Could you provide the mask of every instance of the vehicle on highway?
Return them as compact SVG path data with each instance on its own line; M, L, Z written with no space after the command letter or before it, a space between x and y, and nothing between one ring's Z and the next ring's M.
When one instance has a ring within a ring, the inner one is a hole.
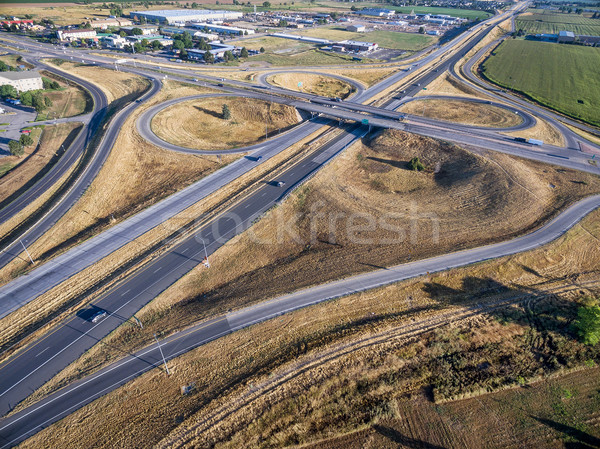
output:
M199 80L196 78L193 79L194 82L198 82Z
M92 323L96 323L100 321L105 318L108 314L105 310L100 310L94 314L91 318L90 320Z
M223 87L225 86L221 83L218 83L217 86L219 87Z
M278 187L282 187L285 186L286 183L283 181L278 181L277 184Z

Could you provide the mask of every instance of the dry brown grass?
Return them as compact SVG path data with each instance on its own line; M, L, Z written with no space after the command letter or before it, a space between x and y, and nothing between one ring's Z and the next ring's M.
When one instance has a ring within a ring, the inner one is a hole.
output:
M279 73L271 76L267 79L273 85L296 91L304 92L327 97L338 97L343 99L349 96L353 92L353 88L350 84L338 79L309 73L290 72L286 73ZM301 87L297 87L299 82L302 83Z
M575 199L600 189L599 180L593 176L516 159L500 154L477 156L453 147L441 146L434 141L397 132L385 132L369 146L358 145L351 148L281 206L272 211L249 231L231 241L214 254L211 271L199 268L188 274L137 314L146 323L152 323L145 332L132 334L126 329L120 329L111 336L111 345L129 351L150 340L152 328L170 332L231 307L238 307L299 288L419 257L429 256L507 238L535 226ZM349 216L354 213L367 213L377 217L390 213L388 223L404 230L404 239L391 244L383 243L382 238L398 239L398 232L381 229L360 234L360 238L377 237L372 246L354 242L347 237L344 219L340 220L330 237L330 214ZM97 346L77 366L83 371L97 368L100 360L117 357L119 353ZM418 155L425 164L432 167L440 162L440 173L417 173L404 169L405 160ZM280 230L294 216L298 217L295 229L299 233L300 242ZM437 215L440 238L437 242L432 237L431 213ZM101 358L97 351L106 351Z
M427 91L422 90L415 96L440 95L445 95L472 98L486 98L482 94L468 86L463 82L458 81L449 75L437 77L432 83L427 86Z
M560 132L546 121L536 117L537 122L536 125L525 130L503 133L510 136L518 137L539 139L550 144L560 146L564 146L565 142L564 138Z
M600 225L600 212L594 212L560 239L542 248L519 255L392 285L314 306L249 328L207 344L170 362L171 376L159 369L149 372L45 429L24 443L23 447L53 447L57 440L70 447L123 447L160 445L169 446L168 434L177 437L180 431L190 430L191 443L201 448L220 441L219 447L257 447L260 434L273 446L293 443L285 438L295 433L307 441L317 438L322 427L311 427L310 422L321 422L331 438L353 418L338 419L337 413L360 395L339 396L347 387L369 382L409 363L423 351L423 342L406 340L396 336L403 326L416 327L422 323L443 319L440 313L459 316L464 307L508 296L506 292L499 293L487 289L488 283L473 283L474 279L490 280L524 293L547 288L580 286L578 290L585 291L584 282L598 277ZM375 396L392 395L395 406L373 414L374 420L424 416L412 431L418 439L438 435L430 429L425 435L420 431L432 418L433 406L429 401L415 403L407 393L413 392L421 401L419 377L395 377L401 385L370 393ZM489 421L490 410L520 410L522 406L494 409L497 398L512 394L511 390L494 395L442 405L441 409L459 412L478 426L455 425L453 430L466 439L461 429L470 429L466 447L479 447L475 439L487 434L481 425L498 432L497 421ZM497 344L521 336L524 330L514 325L501 326L489 320L472 320L451 326L449 334L465 327L478 330L467 335L480 344ZM346 447L386 447L369 445L357 435L346 440ZM477 413L465 413L483 402L485 422L477 419ZM192 395L182 396L178 388L193 383L196 387ZM130 337L139 331L131 327L120 331ZM538 396L536 403L550 407L552 403L541 399L548 396ZM163 329L155 322L150 322L151 332ZM330 445L316 447L342 447L332 440ZM120 341L112 338L108 342L111 346ZM578 400L578 407L591 405ZM128 351L123 339L119 346ZM583 379L598 379L594 374Z
M67 137L81 127L81 123L72 122L50 126L46 126L43 131L39 143L39 148L36 144L25 148L25 155L21 158L10 156L2 159L7 162L14 159L20 159L24 161L9 172L0 178L0 201L2 201L19 189L39 173L50 161L55 155ZM39 135L40 129L34 129L31 134Z
M131 94L142 92L148 87L148 81L140 76L124 72L119 72L91 65L64 61L60 65L56 65L52 60L44 60L45 63L52 66L58 70L70 73L86 80L100 87L107 97L109 103L110 103Z
M390 76L399 70L396 68L371 68L353 69L349 68L342 70L319 70L323 73L329 73L348 77L356 80L369 87L382 80Z
M463 101L451 100L432 99L426 100L414 101L407 103L400 108L400 111L410 114L441 120L470 125L504 128L518 125L523 122L521 117L505 109L491 105Z
M92 100L84 90L71 83L67 84L64 80L56 76L49 72L42 72L43 76L58 82L62 90L50 91L45 92L45 96L51 99L53 103L51 107L38 114L37 120L41 120L68 117L79 115L87 111L92 109Z
M7 346L10 341L11 350L2 354L6 358L33 339L47 331L67 315L74 312L109 287L111 283L100 287L95 287L108 277L117 273L111 280L115 282L148 260L148 256L142 257L148 250L160 244L163 250L168 247L165 243L165 239L178 232L180 228L204 213L214 210L220 210L227 205L229 199L260 180L273 169L302 154L314 150L316 144L310 144L323 130L319 130L264 163L214 194L190 207L181 213L116 251L98 263L82 271L64 283L37 298L16 312L10 315L10 319L0 320L0 344ZM27 265L25 257L13 263L13 271L6 271L6 277L15 270L23 271ZM106 221L90 231L99 231L110 224ZM172 90L162 93L167 97L172 96ZM35 255L33 244L32 253L37 260L40 256ZM200 159L211 160L215 158L203 157ZM87 290L94 287L92 294ZM136 262L141 256L143 262ZM185 95L190 94L186 87Z
M272 133L279 129L285 129L299 122L299 117L294 107L241 97L215 97L182 102L171 106L159 112L152 120L152 129L158 137L168 142L190 148L206 150L220 150L245 146L253 144L265 138L265 123L268 123L268 129ZM223 119L222 112L223 105L227 105L231 112L231 118L227 120Z
M591 134L576 127L565 124L567 127L579 135L592 142L598 145L600 145L600 137L597 135Z

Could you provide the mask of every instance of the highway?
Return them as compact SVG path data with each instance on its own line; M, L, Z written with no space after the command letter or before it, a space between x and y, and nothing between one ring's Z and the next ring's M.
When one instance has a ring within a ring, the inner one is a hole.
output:
M96 149L85 164L81 173L74 179L69 180L63 188L51 202L50 208L23 232L16 236L12 236L12 241L5 247L0 255L0 267L4 266L16 257L22 252L21 239L31 244L51 228L78 200L98 174L113 147L121 127L128 116L139 104L156 94L160 89L161 85L155 78L151 84L150 90L143 95L139 103L131 103L116 114L112 120ZM56 71L62 76L80 84L92 92L97 111L86 128L79 135L56 165L36 184L17 200L1 211L6 219L23 209L58 181L84 153L91 140L100 132L99 128L105 117L107 106L106 96L95 86L61 71Z
M243 328L298 309L343 296L431 273L537 248L558 238L590 212L600 207L600 194L585 199L570 207L550 222L532 233L504 242L417 261L367 273L296 292L232 312L212 319L180 332L170 335L159 343L165 358L169 360L203 344ZM26 409L0 421L0 448L10 447L88 403L126 383L133 378L151 369L162 366L162 358L157 345L152 345L126 357L64 388ZM101 327L110 321L120 325L130 315L124 310L129 304L121 305L117 301L115 309L107 309L111 316L95 326L81 317L74 317L68 322L68 327L77 329L81 339L95 340L101 338ZM211 238L207 230L201 230L197 235L178 247L180 260L174 260L173 271L177 270L192 258L201 259L204 253L202 239ZM143 270L150 284L137 287L153 290L152 272L157 266L153 264ZM35 348L42 355L46 343L42 342ZM22 387L23 383L17 376L9 380ZM271 190L266 193L274 200L279 195ZM227 236L228 225L218 231ZM68 346L57 358L64 355Z
M93 103L93 110L87 117L81 116L72 117L62 120L55 120L59 123L63 121L80 121L84 123L84 127L77 137L65 151L56 164L34 185L9 204L0 210L0 224L4 222L21 211L44 192L51 188L58 180L64 176L73 165L81 156L90 140L97 131L106 111L107 105L107 99L103 92L96 86L66 73L60 72L60 76L83 87L91 96ZM40 68L57 73L56 71L40 63ZM35 126L46 122L35 122ZM52 123L55 121L47 121Z
M250 223L283 197L294 186L313 173L365 132L367 127L349 126L347 132L334 141L299 161L279 176L234 205L229 214L218 217L194 236L183 241L102 296L94 305L111 312L111 316L94 326L83 317L72 317L62 326L27 348L22 354L0 367L0 398L4 413L110 331L129 318L132 314L200 262L204 254L204 241L210 254L231 237L247 228ZM175 336L168 356L173 357L194 346L239 328L290 310L333 297L422 274L424 269L434 271L525 250L545 243L559 236L590 211L598 207L600 198L592 197L573 206L547 225L532 234L500 244L475 249L366 274L359 277L317 287L304 295L294 294L216 319L184 343ZM270 157L279 150L265 145L254 148L252 156L241 159L168 199L139 214L61 256L8 285L0 291L14 310L29 298L34 298L51 284L56 285L69 276L68 269L75 273L99 258L99 251L110 252L135 238L140 229L150 229L197 200L197 192L210 193L256 165L258 156ZM143 367L124 361L96 380L90 378L85 381L85 394L75 388L70 399L67 389L52 399L51 406L37 406L0 422L0 436L10 445L52 421L113 388L140 372L157 365L151 348L142 354ZM522 156L597 173L598 169L588 164L585 155L561 148L549 146L535 149L494 136L484 130L475 131L467 127L441 126L435 121L403 123L388 118L382 117L368 117L372 125L395 128ZM314 110L355 120L360 106L333 105L310 105ZM296 135L291 130L282 141L290 144L298 140L298 136L318 129L328 122L324 118L306 123ZM419 84L430 82L441 73L431 70ZM276 185L279 180L287 182L283 188ZM358 95L364 96L373 89Z

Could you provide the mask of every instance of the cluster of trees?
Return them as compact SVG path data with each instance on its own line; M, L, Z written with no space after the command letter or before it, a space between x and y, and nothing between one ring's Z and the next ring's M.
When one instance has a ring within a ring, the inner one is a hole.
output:
M578 310L578 317L575 326L580 337L584 344L591 345L596 345L600 340L600 306L596 305L582 306Z
M33 144L33 139L27 134L22 134L19 140L10 140L8 146L9 144L9 150L12 155L20 157L24 154L24 148Z
M42 76L43 88L46 89L51 90L55 90L60 88L60 84L56 81L43 77Z
M573 9L573 7L569 6L561 6L557 9L562 12L565 13L569 13L570 15L574 10L576 14L581 14L583 13L583 9L581 8L577 8Z
M22 104L26 106L31 106L35 108L37 112L41 112L48 107L52 106L52 100L48 97L44 96L41 90L22 92L20 95L14 87L9 85L2 85L0 88L0 98L19 98Z
M136 53L140 53L148 51L157 51L163 48L162 44L159 41L155 40L151 42L146 39L143 39L139 42L137 42L132 45L128 44L124 45L124 51L131 53L135 52Z
M0 72L13 71L17 70L16 69L2 61L0 61Z

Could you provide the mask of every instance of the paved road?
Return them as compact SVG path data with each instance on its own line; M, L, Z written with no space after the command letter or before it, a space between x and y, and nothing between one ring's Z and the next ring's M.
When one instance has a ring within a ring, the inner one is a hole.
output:
M122 126L129 114L143 102L155 95L161 88L160 82L154 79L149 90L138 102L130 104L117 113L112 119L96 150L91 157L84 170L62 193L60 198L53 200L54 204L51 209L3 249L0 255L0 267L4 266L18 256L22 251L20 240L30 245L56 224L61 217L74 205L85 192L104 164L110 153ZM99 131L99 127L105 116L106 108L106 97L102 94L101 98L93 100L99 101L99 112L95 114L88 127L82 132L53 169L19 199L18 203L12 203L2 211L7 216L11 216L21 210L56 183L64 174L80 157L94 135ZM66 78L70 75L60 72L61 76Z
M111 312L121 318L106 320L95 326L76 316L68 320L55 330L28 348L17 357L0 366L0 415L7 413L11 408L56 374L57 370L69 364L120 324L147 303L200 263L205 254L204 244L209 255L233 237L246 229L259 217L285 196L295 185L318 170L356 138L366 134L367 127L354 126L345 134L298 161L275 179L265 183L258 189L201 228L195 235L186 239L107 292L95 302L94 306ZM282 188L276 184L280 181L287 183ZM91 327L94 331L90 334L85 334Z
M468 108L469 103L489 105L509 111L510 113L518 115L522 120L522 122L516 125L508 127L487 127L483 126L469 125L470 129L475 129L493 131L500 131L505 132L523 130L533 127L537 123L535 118L530 114L502 103L478 99L444 95L429 95L425 96L404 98L401 104L404 104L415 101L438 100L448 100L466 103L464 108ZM430 123L438 123L436 121ZM425 108L426 104L422 107Z
M64 176L83 153L92 136L96 133L101 122L105 114L108 103L105 95L99 88L92 84L68 74L60 73L60 75L72 82L78 84L87 90L92 98L94 105L90 120L86 123L84 127L77 137L66 150L59 160L39 181L4 208L0 210L0 223L4 222L22 210L43 193L55 185L58 180ZM49 71L58 72L42 64L39 66ZM0 260L0 266L4 265ZM83 121L81 118L77 121Z
M167 359L172 359L196 347L240 329L313 304L427 274L537 248L558 238L590 212L600 207L600 194L583 200L570 207L549 223L536 231L513 240L418 261L363 274L346 279L303 290L251 306L213 319L172 335L161 341L162 351ZM10 447L27 438L43 428L99 397L115 389L144 372L162 365L162 358L155 344L125 358L53 394L36 404L0 422L0 448ZM120 324L127 315L123 310L124 306L116 302L115 309L107 309L112 315L104 321L95 326L83 318L75 317L69 322L69 326L77 329L81 339L95 340L103 335L99 328L112 322L116 325ZM210 237L202 230L197 238L180 246L179 253L184 251L188 254L173 263L185 264L184 258L201 258L204 254L200 239ZM149 277L148 282L152 282L151 274L156 264L144 269ZM36 349L42 354L45 343L42 341ZM155 288L151 283L140 287L151 289Z

